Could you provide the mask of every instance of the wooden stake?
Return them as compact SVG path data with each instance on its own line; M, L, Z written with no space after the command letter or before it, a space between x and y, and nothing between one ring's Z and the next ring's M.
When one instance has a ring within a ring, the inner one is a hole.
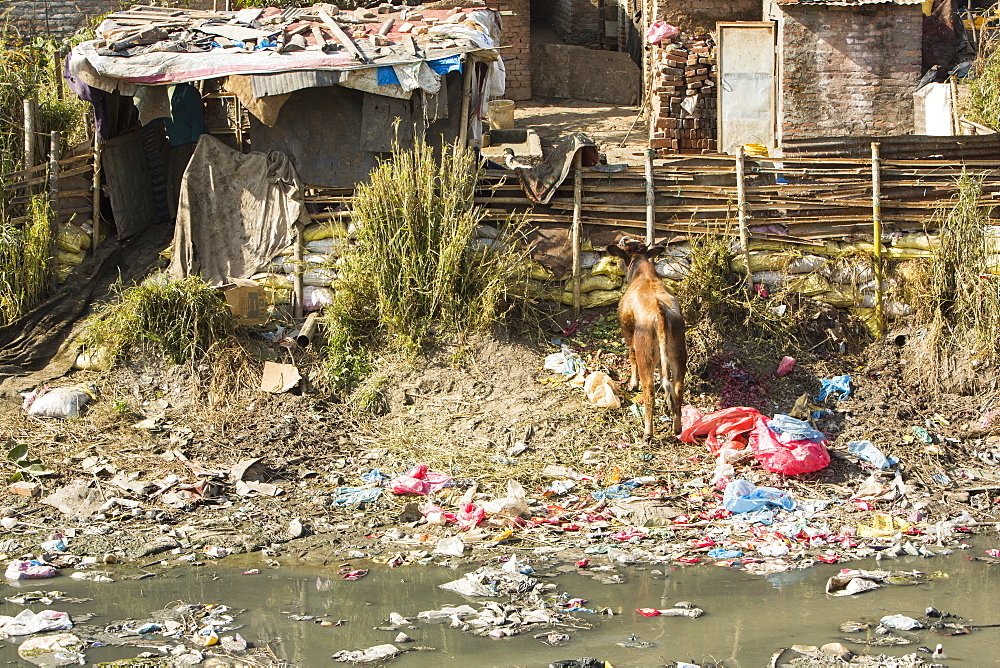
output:
M461 122L458 145L463 149L467 147L468 143L469 115L472 93L471 89L473 69L475 64L474 58L468 56L464 62L464 66L462 90L462 100L460 116Z
M958 82L952 77L949 83L950 87L950 91L952 115L953 135L959 135L963 134L961 124L961 115L958 103Z
M318 14L320 18L330 31L333 36L357 59L364 63L369 63L373 61L362 51L348 34L332 19L330 15L323 11L319 11Z
M23 103L24 127L24 169L28 169L35 166L35 148L36 106L33 99L24 99Z
M579 318L581 307L581 224L583 189L582 170L582 152L578 150L575 155L573 164L574 176L574 200L573 219L571 233L572 259L572 276L573 308L574 318Z
M654 149L648 148L645 154L645 178L646 200L646 246L651 248L654 243L655 209L655 192L653 178L653 163Z
M293 262L294 266L293 283L294 300L293 309L293 317L297 318L301 318L303 314L303 299L304 295L302 269L302 249L304 244L303 233L303 226L299 223L295 223L295 237L293 245Z
M58 285L57 250L58 227L57 218L59 204L58 193L60 136L58 131L51 131L50 136L49 177L50 221L49 225L51 234L50 251L50 281L53 288Z
M874 253L876 288L876 299L875 310L877 337L880 341L885 332L884 297L883 290L884 276L883 271L882 250L881 176L880 143L874 141L871 145L872 159L871 169L872 179L872 212Z
M91 252L95 253L100 240L101 212L100 192L101 174L101 146L95 139L94 145L93 168L92 203L92 235Z
M747 287L752 297L753 291L753 282L749 248L749 241L750 237L747 224L748 218L748 210L745 179L745 167L746 159L744 147L740 145L736 158L736 180L738 211L738 224L742 250L746 264L747 278Z

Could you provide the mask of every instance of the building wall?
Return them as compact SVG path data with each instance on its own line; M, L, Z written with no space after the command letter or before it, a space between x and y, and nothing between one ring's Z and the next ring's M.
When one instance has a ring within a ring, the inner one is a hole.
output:
M547 22L566 44L594 47L600 44L600 11L598 7L598 0L540 0L540 9L536 17ZM613 8L613 3L608 2L609 10Z
M503 23L503 41L501 53L506 70L507 82L506 98L516 100L527 100L532 98L531 87L530 20L530 0L487 0L487 6L500 11Z
M654 0L654 8L653 15L656 20L663 20L679 28L683 31L694 34L706 34L715 30L716 21L760 21L762 14L762 0L701 0L694 2L687 0Z
M95 18L130 6L135 3L125 0L0 0L0 11L11 30L25 38L47 35L56 38L71 37L78 29L90 25ZM192 0L183 4L174 3L185 8L212 9L212 0ZM223 6L223 0L219 0L219 7Z
M786 5L777 8L779 23L779 77L780 83L778 119L779 140L850 134L905 134L913 131L913 87L921 75L921 48L923 16L919 5L880 4L861 7Z

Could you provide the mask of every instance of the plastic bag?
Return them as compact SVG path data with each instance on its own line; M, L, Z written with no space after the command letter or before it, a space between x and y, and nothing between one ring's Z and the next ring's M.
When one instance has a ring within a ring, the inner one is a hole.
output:
M825 435L812 427L809 423L792 417L785 414L777 414L768 422L768 428L777 434L780 441L786 443L797 440L808 440L818 442L825 440Z
M893 467L899 462L898 458L891 456L887 457L869 441L852 441L847 444L849 452L870 463L877 468L882 470L886 470Z
M47 564L34 560L15 560L10 562L5 572L6 580L36 579L43 579L55 577L56 573L56 568Z
M332 304L334 299L334 292L329 288L305 285L303 288L303 307L304 311L309 312L317 311Z
M405 475L394 478L390 483L390 489L397 494L412 494L425 495L438 492L451 482L451 477L439 472L428 470L427 464L419 464Z
M683 442L694 442L696 436L707 435L706 444L711 452L715 454L724 447L729 446L738 449L745 447L746 441L743 435L753 429L755 420L762 415L756 409L744 407L731 407L701 417L684 428L678 438ZM685 406L682 410L682 424L686 424L685 413L690 420L695 414Z
M455 537L441 538L437 543L433 552L436 554L440 554L457 557L461 557L464 552L465 546L460 537L456 536Z
M659 44L661 41L675 37L680 33L680 30L676 27L663 21L656 21L650 25L645 34L645 39L648 44Z
M68 613L49 610L42 610L36 614L26 608L16 616L4 618L3 623L0 627L0 633L13 636L28 635L50 631L67 630L73 627Z
M485 518L486 512L484 508L478 507L471 503L463 504L462 510L457 515L457 521L460 528L464 530L470 530L480 524Z
M73 418L78 417L81 411L92 399L91 393L79 388L58 388L49 391L34 399L27 409L28 415L40 417Z
M777 377L782 377L788 374L796 363L795 357L785 356L781 360L777 368L776 373Z
M596 406L603 408L621 408L621 403L615 391L615 384L607 374L600 372L595 372L586 378L584 385L584 390L589 401Z
M844 375L821 379L821 390L817 400L821 402L826 400L827 397L835 393L839 393L838 400L842 401L848 398L852 391L850 384L851 376L846 374Z
M756 459L766 470L787 475L795 475L817 471L829 465L830 457L825 445L826 441L796 440L783 443L775 432L768 428L768 419L761 415L756 421L748 442Z
M790 511L795 508L795 501L785 492L776 488L766 487L758 487L746 480L734 480L729 483L724 491L723 502L725 508L732 513L737 514L745 513L767 508L773 506Z
M507 487L507 493L505 497L484 502L483 509L491 515L526 516L530 514L526 500L526 494L522 485L514 480L508 480Z

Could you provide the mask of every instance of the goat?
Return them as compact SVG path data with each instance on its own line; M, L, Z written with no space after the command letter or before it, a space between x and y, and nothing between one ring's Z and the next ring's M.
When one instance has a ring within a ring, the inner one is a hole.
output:
M631 368L630 389L635 392L641 383L645 410L644 435L647 441L652 438L655 407L654 370L659 369L663 388L666 393L674 433L681 432L681 407L687 359L685 336L685 325L678 300L667 290L650 260L661 254L666 248L660 244L647 249L645 243L623 238L620 244L607 246L607 253L625 260L625 274L628 286L619 303L618 314L623 337L628 348Z

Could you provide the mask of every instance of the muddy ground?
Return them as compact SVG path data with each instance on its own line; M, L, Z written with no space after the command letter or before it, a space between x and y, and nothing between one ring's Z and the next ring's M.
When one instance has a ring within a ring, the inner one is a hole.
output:
M6 492L2 500L8 557L37 553L46 535L69 534L72 553L117 556L143 565L176 548L220 548L329 561L362 556L403 562L428 556L439 538L457 533L455 525L429 525L418 510L427 499L387 493L365 506L337 506L341 487L366 487L361 475L376 470L393 477L422 462L453 477L455 483L433 499L447 511L458 511L462 500L480 502L504 496L509 478L525 486L532 520L495 516L465 537L469 549L566 547L565 558L576 558L608 532L643 526L660 533L661 559L697 555L706 550L683 543L705 535L719 513L721 495L708 484L715 462L703 445L683 443L662 433L651 445L641 442L641 423L628 407L605 409L590 406L581 390L542 366L557 337L579 352L589 367L625 379L627 363L612 312L586 313L572 337L549 331L537 336L485 335L442 344L424 360L383 359L371 378L348 398L307 390L300 394L271 395L254 390L260 363L246 365L240 383L208 393L207 368L132 362L107 373L77 372L57 384L95 383L101 394L81 418L65 421L26 417L15 404L4 405L2 432L52 472L39 478L24 472L25 481L40 483L41 498ZM989 398L928 394L909 386L894 343L844 348L827 341L811 353L768 349L766 356L732 340L713 351L692 351L687 400L705 413L733 404L754 405L767 414L789 410L800 395L817 396L821 378L850 373L854 392L847 401L826 400L827 415L816 423L828 436L833 459L828 469L795 478L766 472L750 458L737 464L737 477L789 491L798 498L833 502L817 517L832 535L871 520L874 511L885 511L922 528L967 510L981 521L996 520L993 504L1000 486L996 431L982 427ZM857 504L851 501L872 470L845 451L847 441L866 439L902 461L903 492ZM590 493L636 477L647 481L631 495L645 498L639 509L618 513L615 500L595 500ZM568 467L581 479L566 496L544 491L558 476L543 471L553 465ZM830 547L806 542L793 548L780 567L799 568ZM799 359L789 376L774 378L774 367L784 352ZM57 509L41 501L67 486L77 489ZM285 349L267 349L258 339L259 354L290 361ZM926 428L934 444L915 439L913 427ZM5 475L16 476L23 466L5 460ZM838 558L851 559L852 550L842 549ZM310 356L305 351L296 358L304 366Z

